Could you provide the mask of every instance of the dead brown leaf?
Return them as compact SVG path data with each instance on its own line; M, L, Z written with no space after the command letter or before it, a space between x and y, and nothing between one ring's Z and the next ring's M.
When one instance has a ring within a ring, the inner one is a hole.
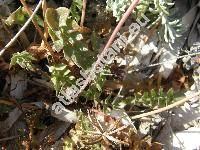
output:
M47 53L48 51L43 47L40 46L42 45L33 43L28 47L27 51L33 55L37 60L40 60L47 57Z

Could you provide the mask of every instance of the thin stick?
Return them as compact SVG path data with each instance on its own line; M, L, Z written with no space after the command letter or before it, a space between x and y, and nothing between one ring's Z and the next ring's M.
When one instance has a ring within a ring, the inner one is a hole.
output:
M46 0L43 0L42 6L44 21L44 37L47 42L48 36L48 26L45 18L45 14L47 9L47 5ZM42 40L41 45L43 48L45 46L45 42L46 41Z
M36 22L34 18L32 18L32 21L36 29L41 37L45 44L45 45L49 51L53 58L54 58L54 52L52 48L47 41L44 35L37 22L37 20ZM22 3L28 14L30 16L33 14L32 9L31 11L27 5L24 0L20 0L21 4Z
M178 59L185 58L185 57L199 55L200 53L200 52L195 52L197 53L185 54L187 55L178 56L175 58L164 61L159 63L151 64L147 67L152 67L161 65L168 62L171 62Z
M6 49L7 50L11 45L12 47L12 45L17 39L21 34L27 27L35 15L39 9L42 3L42 0L40 0L40 1L35 9L33 13L30 17L26 22L24 25L19 31L10 41L0 52L0 56L2 56Z
M140 118L149 116L157 114L171 109L180 105L181 105L186 102L190 100L195 97L199 96L200 95L200 91L198 92L197 92L190 97L187 97L170 105L167 106L156 110L145 113L144 113L131 117L131 119L138 119Z
M91 80L91 76L95 70L96 67L100 62L102 58L105 54L107 51L108 53L108 49L112 43L114 41L115 37L120 29L123 25L124 23L130 15L139 2L141 0L135 0L130 6L123 16L122 18L116 27L107 43L102 52L98 58L96 62L92 68L89 75L88 76L83 85L80 89L79 93L81 93L86 87Z
M117 95L114 99L112 103L115 103L121 95L121 94L123 87L124 86L121 86L119 91Z
M6 100L1 100L0 98L0 104L11 105L11 106L15 104L14 103Z
M177 60L178 59L180 59L185 58L189 56L193 56L200 55L200 52L195 52L197 53L193 53L179 56L175 57L176 58L169 59L159 63L154 63L147 66L135 69L132 70L135 71L139 71L144 69L153 67L163 65L166 63L171 63ZM134 67L132 66L130 67L128 68L130 69Z
M9 137L0 139L0 142L4 142L5 141L14 139L20 137L18 136L13 136Z
M83 0L82 14L81 19L80 26L83 27L84 21L85 20L86 8L87 0Z

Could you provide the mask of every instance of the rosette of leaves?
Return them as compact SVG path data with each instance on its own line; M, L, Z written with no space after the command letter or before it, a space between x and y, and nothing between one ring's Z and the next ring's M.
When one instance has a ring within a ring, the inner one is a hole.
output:
M54 49L58 52L63 52L66 59L68 60L72 60L77 66L82 68L85 69L89 68L96 59L96 54L95 52L88 49L88 45L87 44L86 39L84 39L82 34L79 32L79 28L80 28L76 21L70 15L71 13L69 9L64 7L61 7L56 9L50 8L48 8L46 12L45 18L49 27L49 33L53 41L54 45Z
M69 145L69 149L70 149L72 145L77 146L77 149L92 149L96 150L103 149L108 149L109 146L113 149L119 149L120 146L124 145L127 147L131 147L132 145L131 144L133 140L138 142L139 144L139 138L136 133L137 133L135 129L131 126L127 125L124 125L120 119L116 120L112 117L103 113L104 112L102 112L98 110L95 112L91 111L90 113L89 111L87 116L81 112L79 114L79 119L75 126L75 128L70 131L71 140L69 140L65 142ZM129 149L133 149L135 148L131 148Z
M10 66L11 67L17 64L23 68L29 70L34 70L34 67L32 62L36 60L32 55L33 54L31 54L26 51L22 51L21 53L18 52L13 54L13 55L11 59Z
M104 146L104 145L101 144L105 142L101 142L96 134L94 129L99 126L100 121L95 117L94 116L88 117L83 112L79 111L78 113L79 117L79 119L75 126L71 131L70 129L70 137L64 139L65 147L64 145L65 150L81 149L85 149L102 150ZM94 134L91 133L95 132L94 133ZM101 123L103 126L102 122ZM92 119L89 119L90 118ZM106 125L106 122L105 123Z

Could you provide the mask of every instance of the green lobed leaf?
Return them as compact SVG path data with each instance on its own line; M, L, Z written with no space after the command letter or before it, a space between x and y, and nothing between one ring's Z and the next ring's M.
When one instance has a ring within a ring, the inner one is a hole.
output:
M70 73L70 71L65 64L61 63L62 64L55 64L54 66L50 66L49 69L49 70L51 73L51 80L57 93L61 90L61 88L65 86L69 86L73 84L75 82L74 79L75 79Z
M29 70L33 70L33 66L32 61L37 60L32 56L33 55L27 52L28 51L24 51L20 53L18 52L13 54L12 59L11 57L10 67L11 67L17 64L21 66L21 67L26 69Z
M82 0L73 0L73 1L70 8L71 14L75 21L76 20L78 23L80 19L80 12L82 9Z
M90 68L92 64L96 59L97 52L93 51L89 51L87 43L85 39L83 39L83 35L77 30L79 27L77 23L73 18L68 16L70 14L68 14L64 17L62 17L63 13L57 13L60 12L68 12L67 9L62 8L54 9L52 8L47 10L47 12L45 16L47 17L46 19L48 22L50 35L54 43L54 49L59 53L62 49L63 50L64 55L67 60L73 60L74 63L79 67L86 69ZM62 23L58 23L59 19L57 18L63 18ZM57 23L55 23L56 21L57 19Z
M174 93L172 89L169 89L168 92L165 93L162 88L157 93L153 88L150 92L145 92L142 94L139 93L134 95L134 97L130 97L125 99L120 99L111 104L115 108L123 108L127 105L141 105L146 106L151 108L158 107L164 107L174 102L175 98L174 97Z

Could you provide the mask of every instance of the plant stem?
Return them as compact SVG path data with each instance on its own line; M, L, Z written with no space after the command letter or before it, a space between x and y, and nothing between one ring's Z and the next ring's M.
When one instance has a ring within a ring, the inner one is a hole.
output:
M83 0L82 13L80 25L82 28L84 23L86 11L86 6L87 0Z
M89 75L85 81L83 85L80 89L79 93L81 93L86 87L91 80L91 76L95 70L96 67L100 62L102 58L108 50L108 49L112 43L114 41L115 37L119 31L120 29L123 25L134 9L138 4L140 0L135 0L135 2L134 0L128 9L125 13L116 27L113 32L107 43L102 52L98 58L96 62L92 68Z
M46 42L48 38L48 26L45 18L45 14L47 9L47 5L46 0L43 0L42 6L44 21L44 35ZM43 40L41 45L45 45L45 43Z

